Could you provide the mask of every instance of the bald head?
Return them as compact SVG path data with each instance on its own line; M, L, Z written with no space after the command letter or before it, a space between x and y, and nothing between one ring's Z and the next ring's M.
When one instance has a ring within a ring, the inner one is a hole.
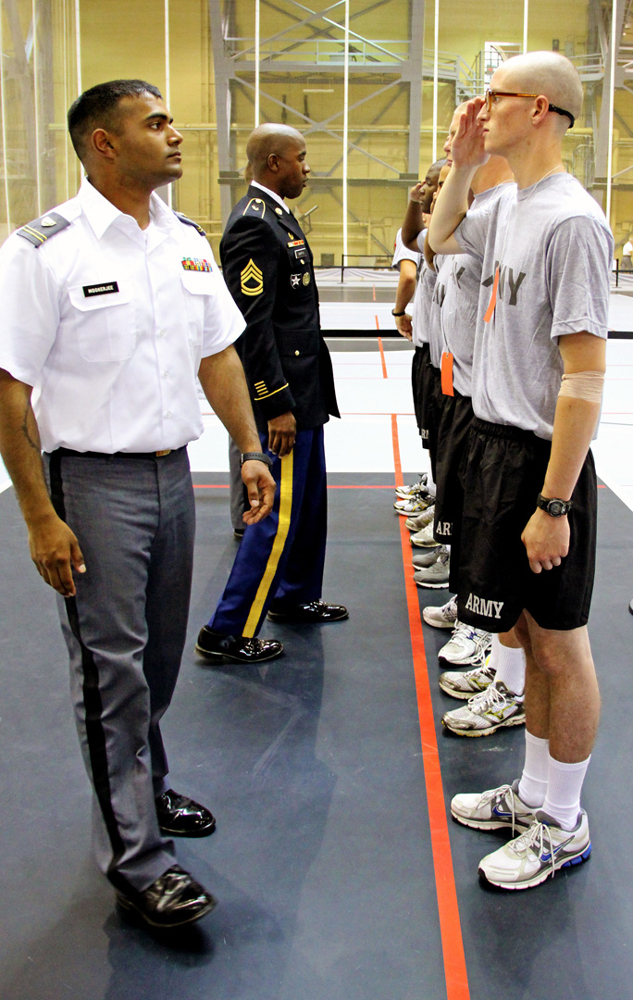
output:
M257 127L251 134L247 143L246 152L254 179L263 183L262 177L269 168L269 157L273 155L282 157L290 149L297 147L305 148L305 143L303 137L299 131L286 125L275 123L267 123Z
M305 140L300 132L292 127L275 123L266 123L255 129L251 134L247 143L246 151L253 179L283 198L298 198L305 187L310 170L307 160Z
M539 51L513 57L502 65L495 73L495 78L502 76L503 84L497 84L496 78L490 89L505 89L542 95L548 98L549 102L559 108L569 111L575 119L580 115L583 97L582 84L578 73L571 61L561 54L549 51ZM560 115L563 128L568 119Z

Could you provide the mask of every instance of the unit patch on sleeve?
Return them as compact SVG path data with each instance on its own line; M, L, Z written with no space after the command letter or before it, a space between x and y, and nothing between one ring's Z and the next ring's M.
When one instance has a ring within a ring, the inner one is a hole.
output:
M262 294L263 290L263 273L254 262L251 258L240 274L241 282L241 290L244 295L249 296L256 296Z
M212 272L212 266L210 262L205 259L188 257L182 259L182 268L188 271L207 272Z

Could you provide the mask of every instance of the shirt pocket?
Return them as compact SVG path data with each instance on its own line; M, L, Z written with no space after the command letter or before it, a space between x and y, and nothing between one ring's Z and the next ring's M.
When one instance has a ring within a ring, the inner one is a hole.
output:
M77 336L80 356L90 362L120 362L129 359L135 351L138 335L136 310L130 291L118 282L104 282L104 285L118 285L117 291L99 294L85 295L85 288L95 288L94 284L90 286L78 285L70 286L68 290L72 316Z
M211 301L211 297L217 293L217 274L214 270L209 272L183 271L181 277L183 287L187 321L188 338L190 343L197 346L202 344L206 310Z

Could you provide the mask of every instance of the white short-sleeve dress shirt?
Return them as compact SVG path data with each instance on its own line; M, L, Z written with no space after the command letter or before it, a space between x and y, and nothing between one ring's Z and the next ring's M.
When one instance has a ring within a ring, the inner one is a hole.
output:
M181 222L156 194L151 196L150 226L143 231L131 216L123 214L85 179L77 196L54 210L71 224L37 248L15 232L0 250L0 299L3 303L3 320L0 335L0 366L17 379L34 387L33 404L44 451L50 452L59 447L110 454L118 452L148 452L178 448L199 437L203 429L195 381L201 359L226 349L246 327L217 267L207 240L192 226Z

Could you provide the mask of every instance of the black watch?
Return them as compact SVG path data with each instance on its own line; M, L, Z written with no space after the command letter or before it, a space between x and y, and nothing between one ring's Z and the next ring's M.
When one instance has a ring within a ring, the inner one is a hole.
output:
M573 506L572 501L565 501L559 498L548 498L539 493L537 500L537 507L543 510L553 517L560 517L568 514Z
M246 461L253 460L259 461L265 463L270 469L272 466L272 459L266 454L262 452L248 452L240 455L240 465L243 465Z

